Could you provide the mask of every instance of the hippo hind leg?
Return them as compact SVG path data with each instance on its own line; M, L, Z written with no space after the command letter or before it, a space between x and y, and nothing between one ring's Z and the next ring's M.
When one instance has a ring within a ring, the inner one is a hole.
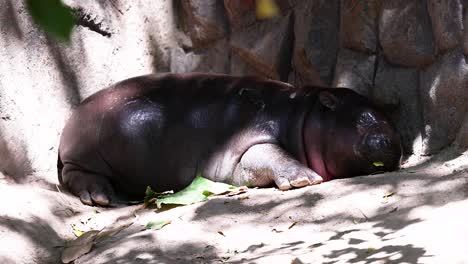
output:
M92 172L83 170L71 164L65 164L62 170L59 178L62 185L63 185L73 194L79 197L82 203L88 205L98 205L105 206L109 204L114 192L109 180L105 176Z

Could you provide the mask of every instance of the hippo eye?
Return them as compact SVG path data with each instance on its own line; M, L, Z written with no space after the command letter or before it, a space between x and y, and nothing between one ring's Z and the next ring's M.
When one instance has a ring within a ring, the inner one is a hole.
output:
M372 113L368 112L364 112L364 113L360 115L358 120L357 121L358 125L367 126L377 123L378 123L377 119L376 118Z

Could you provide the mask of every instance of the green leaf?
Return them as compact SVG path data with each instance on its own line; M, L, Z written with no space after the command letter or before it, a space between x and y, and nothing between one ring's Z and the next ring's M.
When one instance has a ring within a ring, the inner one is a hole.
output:
M152 190L150 186L147 186L146 188L144 202L146 203L150 201L151 199L156 198L156 194L158 194Z
M145 228L148 229L155 230L159 230L163 228L165 226L171 223L171 221L169 220L162 220L158 221L151 221L146 224Z
M27 0L26 3L29 11L35 23L36 23L46 31L50 33L56 37L63 40L68 41L70 38L73 27L76 23L76 17L74 16L70 7L66 6L59 0Z
M149 186L147 186L145 193L144 203L147 205L154 203L154 202L157 198L164 197L164 196L169 194L173 194L173 191L168 191L160 193L153 191L151 187Z
M72 231L76 237L78 237L82 236L85 232L78 229L73 225L72 226Z
M189 186L182 190L176 193L162 195L154 201L159 209L164 204L187 205L199 202L206 201L208 196L213 195L219 194L227 192L236 188L233 186L228 184L216 182L207 179L200 176L197 176Z
M383 162L379 161L375 161L377 162L373 162L373 165L376 167L381 167L385 166Z

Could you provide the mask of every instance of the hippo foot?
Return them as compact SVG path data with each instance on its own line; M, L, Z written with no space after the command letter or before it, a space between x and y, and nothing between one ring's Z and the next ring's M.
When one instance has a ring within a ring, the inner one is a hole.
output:
M306 186L319 184L323 182L323 178L313 171L307 168L300 167L295 171L288 172L287 176L280 176L274 179L276 184L280 190L288 190L292 188L297 188Z
M279 146L275 144L266 143L264 144L258 144L251 147L247 151L242 157L234 173L234 178L241 179L245 179L239 184L254 183L249 185L262 187L263 186L269 186L275 182L279 189L284 190L318 184L322 182L323 178L315 172L299 162Z
M105 177L97 175L90 173L79 171L72 171L65 175L64 174L63 180L66 187L75 195L79 197L82 203L90 206L95 205L105 206L109 205L112 196L114 192L112 187L109 181Z

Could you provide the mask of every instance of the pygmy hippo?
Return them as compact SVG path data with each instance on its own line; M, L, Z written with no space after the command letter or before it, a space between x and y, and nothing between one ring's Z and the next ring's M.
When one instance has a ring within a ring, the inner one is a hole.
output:
M192 73L180 74L148 75L125 80L94 94L82 102L74 111L63 131L60 142L58 165L60 182L86 204L108 205L115 192L134 198L142 198L147 186L158 192L172 190L177 191L189 185L197 174L209 179L236 185L263 187L275 185L282 190L316 184L333 179L373 173L377 171L397 169L402 153L399 137L387 118L368 100L349 89L309 87L297 88L282 82L256 77L240 77L217 74Z

